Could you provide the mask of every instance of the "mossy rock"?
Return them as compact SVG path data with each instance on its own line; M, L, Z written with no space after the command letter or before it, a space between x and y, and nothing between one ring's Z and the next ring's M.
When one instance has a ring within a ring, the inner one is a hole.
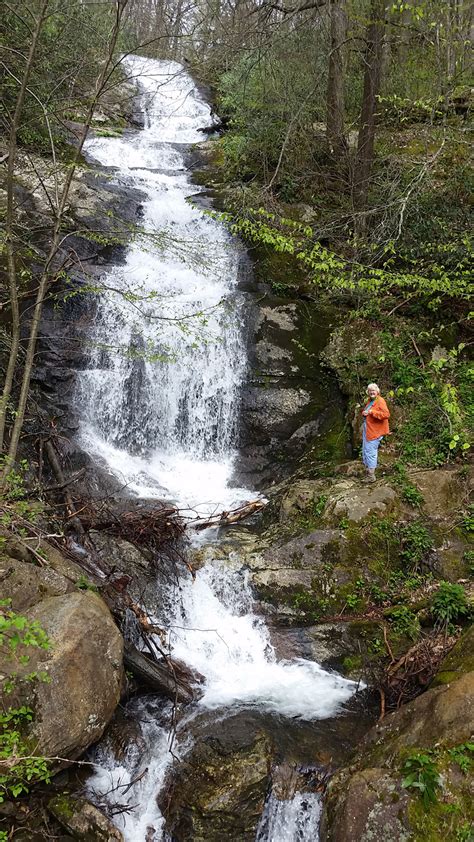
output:
M464 633L448 655L444 658L436 675L432 682L431 687L436 687L450 683L469 672L474 672L474 625L471 625Z
M469 740L474 729L474 672L466 672L450 684L433 688L384 719L368 733L359 746L352 765L338 773L330 783L323 817L322 838L326 842L345 842L349 840L388 840L392 842L426 842L456 842L470 837L457 835L460 828L468 829L474 818L471 779L462 772L449 750ZM431 751L442 776L436 803L426 812L418 793L402 786L404 761L413 752L422 752Z
M173 837L183 842L221 842L225 839L231 842L253 842L263 808L270 777L271 742L263 732L233 734L234 725L230 723L230 734L219 735L219 729L213 728L215 735L207 735L197 743L182 763L168 793L163 796L163 810L167 819L167 828Z
M123 842L123 835L99 809L83 798L66 793L62 793L52 798L48 803L48 810L65 829L71 834L72 838L81 842Z

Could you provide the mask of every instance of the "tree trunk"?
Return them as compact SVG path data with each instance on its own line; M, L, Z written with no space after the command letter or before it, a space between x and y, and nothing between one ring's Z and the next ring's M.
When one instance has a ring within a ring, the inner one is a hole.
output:
M344 131L344 118L345 114L344 95L344 43L346 38L347 30L346 0L331 0L329 8L330 16L330 32L331 36L328 75L327 96L327 122L326 131L329 150L336 157L340 157L346 152L347 146Z
M2 396L0 400L0 452L3 448L3 444L8 403L10 397L17 360L20 341L20 319L14 248L14 169L16 157L17 137L24 101L29 79L33 65L38 42L45 18L49 0L43 0L33 30L31 43L18 95L10 129L8 152L7 179L7 204L5 234L9 285L11 318L11 343Z
M365 67L363 93L357 150L354 171L353 186L353 202L355 211L361 214L358 226L359 231L363 231L365 227L365 218L363 214L367 207L367 203L374 158L374 146L375 140L377 96L380 88L385 28L385 0L372 0L370 16L366 37Z

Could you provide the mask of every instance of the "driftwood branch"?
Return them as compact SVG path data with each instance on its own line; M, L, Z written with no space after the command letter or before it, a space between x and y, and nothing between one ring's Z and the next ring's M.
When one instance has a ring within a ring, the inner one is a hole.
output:
M261 510L268 504L263 499L257 499L241 506L233 510L221 512L206 518L197 518L190 520L187 524L187 528L201 530L212 527L219 527L233 524L238 522Z

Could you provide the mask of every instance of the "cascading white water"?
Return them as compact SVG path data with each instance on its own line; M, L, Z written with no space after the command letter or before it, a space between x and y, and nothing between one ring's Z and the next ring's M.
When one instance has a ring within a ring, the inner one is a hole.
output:
M145 95L147 121L144 131L120 138L94 138L87 145L87 153L102 164L116 167L115 179L145 192L143 233L133 239L124 263L109 272L98 306L89 368L80 376L78 403L82 419L82 443L92 453L105 459L111 470L141 496L170 496L185 505L211 510L248 497L252 492L230 487L238 409L238 395L245 368L245 352L241 320L242 302L236 289L239 247L221 226L185 201L193 190L185 170L181 146L203 139L196 129L210 123L210 110L183 69L177 64L130 56L126 64ZM355 684L307 660L278 661L264 621L253 613L252 595L244 572L232 572L222 563L206 564L193 581L188 577L161 599L156 620L169 631L170 652L205 676L204 696L178 727L173 753L182 756L189 748L189 720L208 709L225 718L226 710L251 707L275 716L313 720L334 716L357 689ZM169 715L148 716L138 701L135 714L141 721L145 749L118 760L103 746L96 753L97 769L87 786L96 803L130 805L130 812L118 813L115 820L128 842L162 841L165 824L155 801L173 758L168 749ZM278 802L271 795L258 832L258 842L315 842L320 808L317 796L297 793L292 801Z
M115 180L145 192L141 233L132 240L124 264L114 268L103 281L105 289L98 302L95 329L90 337L91 355L89 366L79 377L78 398L82 420L81 440L86 449L105 460L112 471L140 496L172 497L181 503L210 511L249 497L250 491L229 488L233 461L240 386L246 362L241 313L243 302L236 288L240 253L238 245L219 223L191 205L186 198L196 192L184 167L183 146L204 139L197 129L212 124L209 106L200 96L191 78L179 64L136 57L128 57L124 65L143 91L147 127L131 136L90 139L85 148L88 155L102 164L115 167Z
M336 674L325 671L317 663L303 659L278 660L271 642L268 630L262 618L253 613L253 601L246 573L231 572L225 565L208 564L197 573L194 583L190 578L181 584L179 600L174 596L166 610L166 621L170 630L170 647L173 654L206 676L206 689L200 705L209 709L236 706L248 706L290 717L296 717L307 720L326 718L335 714L342 704L354 694L357 685ZM165 618L159 617L161 624Z
M232 572L221 564L208 564L197 573L195 580L180 581L180 595L172 588L162 602L162 613L156 616L157 622L168 627L172 654L203 674L206 680L205 691L196 708L180 726L174 750L184 752L191 719L204 710L217 710L220 718L232 709L250 708L294 719L312 720L327 718L336 714L358 689L355 683L322 669L318 664L304 659L278 660L270 640L268 629L262 619L253 613L252 594L244 572ZM156 832L148 838L156 842L162 838L164 820L156 805L156 798L173 757L167 753L165 725L156 721L146 726L149 748L137 765L117 764L113 757L101 755L97 757L100 767L89 783L93 797L101 803L105 793L114 790L105 800L117 801L116 784L120 781L126 793L121 803L139 806L116 820L128 842L144 842L146 828L152 826ZM319 801L309 794L297 793L292 800L276 804L270 799L271 814L262 822L258 838L260 842L315 842L313 831L319 821ZM285 826L293 828L293 836L282 836ZM139 778L138 784L127 787L135 777Z
M319 794L307 792L297 792L292 799L280 800L271 794L266 803L260 825L257 831L256 842L316 842L319 838L319 827L321 812L321 800Z

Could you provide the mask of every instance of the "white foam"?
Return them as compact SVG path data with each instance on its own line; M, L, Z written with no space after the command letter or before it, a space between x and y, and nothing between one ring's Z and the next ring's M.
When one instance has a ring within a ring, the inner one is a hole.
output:
M300 658L291 660L278 660L271 642L269 632L262 618L252 612L252 594L245 576L218 564L208 564L197 573L196 578L180 584L180 599L171 594L167 610L172 654L206 676L205 693L199 704L210 709L234 706L254 707L285 716L307 720L322 719L335 715L353 695L358 687L354 682L321 668L317 663ZM169 618L169 611L174 612L174 617Z

